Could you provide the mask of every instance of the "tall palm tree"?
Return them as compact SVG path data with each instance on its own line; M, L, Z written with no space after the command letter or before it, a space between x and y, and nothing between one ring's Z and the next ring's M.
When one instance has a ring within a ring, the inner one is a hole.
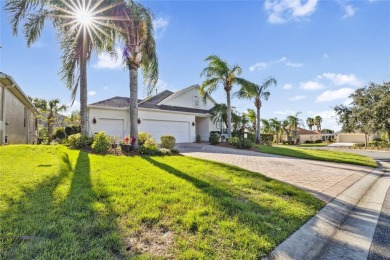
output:
M256 130L256 123L257 117L256 113L254 109L247 109L247 116L252 124L252 127L255 132Z
M323 117L321 117L317 115L317 116L314 117L314 124L315 124L317 128L317 132L318 130L320 133L321 129L321 124L323 119L321 118Z
M314 126L314 119L310 117L309 116L306 120L306 123L311 131L312 131L312 127Z
M154 38L153 19L153 15L151 11L142 5L131 1L129 1L123 9L123 14L127 19L117 21L116 24L119 29L119 35L124 44L123 51L123 60L129 71L130 85L129 83L130 95L130 135L136 137L136 141L135 146L138 147L138 69L142 68L144 83L147 88L148 95L153 91L158 80L158 61L156 49L156 43Z
M66 111L67 107L64 105L60 105L60 103L59 99L55 99L47 101L48 100L43 99L35 98L37 99L33 99L33 103L36 108L43 114L47 114L48 135L48 143L46 144L50 144L52 141L53 132L53 128L56 118L56 116L59 112Z
M4 9L10 13L12 30L14 35L18 34L19 23L24 22L23 29L27 42L28 47L38 39L47 20L51 21L56 31L63 54L61 58L62 62L61 76L65 82L67 87L73 91L72 96L74 102L78 90L80 90L80 106L81 128L82 133L88 135L87 100L87 63L90 59L92 52L104 49L110 51L114 42L111 26L112 10L123 4L123 0L102 1L84 0L42 0L38 1L24 0L7 0Z
M281 122L282 129L284 133L285 134L287 139L286 141L289 141L289 139L291 131L290 125L288 120L286 119Z
M226 61L215 55L209 55L205 60L209 65L202 71L201 76L205 76L205 79L202 84L200 90L202 96L204 101L206 100L207 94L209 94L216 90L219 84L222 84L226 93L227 103L227 124L228 135L230 138L232 133L231 128L232 123L231 98L231 91L234 84L241 85L248 84L248 82L242 78L238 77L242 71L240 66L236 65L232 67L228 65Z
M260 111L262 104L262 99L267 100L269 99L270 93L267 89L269 86L278 84L277 83L277 81L273 78L269 78L269 79L265 81L262 85L258 85L253 83L249 83L243 84L242 85L240 89L237 93L237 96L240 98L250 99L254 99L254 104L256 108L257 117L256 138L256 143L260 143Z
M288 124L289 122L290 129L294 131L294 142L297 143L297 131L298 125L301 125L302 123L300 119L299 120L298 115L302 113L303 112L299 112L294 115L289 115L287 118Z
M270 126L273 131L276 135L276 142L278 145L279 141L279 135L282 131L282 122L277 119L278 118L272 118L270 119L269 120Z

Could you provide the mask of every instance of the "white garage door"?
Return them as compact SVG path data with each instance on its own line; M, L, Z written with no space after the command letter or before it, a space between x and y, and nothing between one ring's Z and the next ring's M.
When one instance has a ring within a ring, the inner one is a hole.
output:
M155 140L160 144L160 137L164 135L171 135L175 137L177 143L186 143L190 142L190 123L182 121L172 121L148 120L144 119L146 120L142 120L140 131L150 133Z
M122 138L124 137L124 120L122 119L113 119L100 118L97 122L97 126L98 132L103 131L105 131L108 135L117 137Z

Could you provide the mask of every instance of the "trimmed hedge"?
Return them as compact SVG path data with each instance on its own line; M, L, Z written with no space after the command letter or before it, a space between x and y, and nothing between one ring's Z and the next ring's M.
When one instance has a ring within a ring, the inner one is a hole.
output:
M160 138L161 144L161 148L172 149L175 147L175 137L173 136L161 136Z
M273 138L274 138L273 134L261 134L260 137L260 141L262 144L271 145L273 142Z
M219 143L220 135L217 133L210 133L209 142L213 145L215 145Z
M139 132L138 135L139 146L142 146L146 141L147 140L152 138L152 137L149 133L143 132Z
M72 149L77 149L86 148L91 142L91 138L87 137L89 136L82 135L79 133L75 134L68 137L68 147Z

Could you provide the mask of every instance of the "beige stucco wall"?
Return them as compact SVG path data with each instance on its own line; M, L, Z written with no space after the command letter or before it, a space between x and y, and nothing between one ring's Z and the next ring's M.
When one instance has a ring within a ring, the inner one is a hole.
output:
M357 143L365 143L365 135L360 133L338 133L340 134L336 134L336 141L338 142ZM369 135L368 140L369 141L371 141L378 136L374 135L376 134Z
M300 144L301 143L305 143L305 141L309 141L309 140L311 141L322 140L322 136L320 134L316 135L314 134L312 135L299 135Z
M199 88L194 88L189 91L184 93L181 95L176 97L176 98L166 101L161 102L162 104L167 105L192 108L209 110L215 106L215 104L211 99L207 97L205 102L203 102L202 98L199 91ZM195 97L197 97L199 102L198 101L198 106L195 106Z
M24 116L25 118L24 112L25 108L24 104L9 91L9 89L5 89L5 115L6 115L5 119L6 123L5 130L8 142L8 144L21 144L28 143L28 124L24 125Z

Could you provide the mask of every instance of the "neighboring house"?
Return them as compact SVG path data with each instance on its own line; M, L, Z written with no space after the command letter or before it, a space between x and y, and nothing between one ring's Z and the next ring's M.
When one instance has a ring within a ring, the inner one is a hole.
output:
M335 138L337 143L365 143L365 134L358 131L350 133L338 132L335 133ZM368 141L374 141L372 140L378 137L376 134L372 134L368 136Z
M194 142L198 134L203 141L208 140L210 131L218 130L211 120L209 110L217 104L209 95L204 103L199 92L199 85L194 85L176 92L172 92L167 90L155 95L139 101L138 105L139 109L138 119L139 127L139 132L145 132L150 133L159 144L161 135L173 135L176 139L176 143ZM113 98L94 103L88 106L89 116L89 131L91 135L100 131L105 131L108 135L115 136L122 138L129 133L130 129L129 101L129 97L113 97Z
M38 112L30 101L15 81L8 75L0 72L0 145L9 144L33 144L37 142L37 123L36 116Z
M53 126L54 128L59 127L66 127L67 125L66 119L67 117L63 115L57 113L55 116L54 124ZM49 115L49 113L42 113L39 119L38 120L38 124L41 125L46 128L48 127L48 121L47 119Z
M300 143L304 143L307 141L311 141L322 140L322 134L316 131L313 131L305 129L298 127L297 130L297 138L298 138ZM294 132L294 130L292 131ZM294 137L294 133L293 134Z

